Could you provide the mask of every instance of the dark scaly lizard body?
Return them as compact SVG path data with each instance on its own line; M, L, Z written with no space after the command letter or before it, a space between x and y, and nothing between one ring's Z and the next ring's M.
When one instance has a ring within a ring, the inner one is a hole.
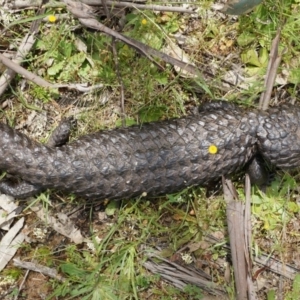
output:
M105 199L118 199L136 197L145 192L150 196L176 192L188 186L205 184L224 175L230 174L244 167L259 151L262 156L278 167L290 168L300 165L300 108L283 106L263 112L255 111L245 111L234 105L219 101L201 107L199 114L171 120L112 130L108 130L84 136L69 144L54 148L33 141L27 137L4 124L0 124L0 169L21 178L25 187L32 185L32 192L41 191L49 188L71 193L88 198ZM23 190L22 183L14 187L5 181L0 183L0 191L21 198L32 194ZM217 154L211 154L208 149L212 145L218 146Z

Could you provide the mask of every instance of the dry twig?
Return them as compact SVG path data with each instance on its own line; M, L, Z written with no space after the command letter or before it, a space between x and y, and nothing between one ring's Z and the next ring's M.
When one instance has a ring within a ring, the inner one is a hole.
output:
M28 71L15 62L7 58L2 54L0 54L0 61L8 68L10 68L6 71L10 71L11 75L12 73L14 75L9 79L12 80L16 73L17 73L23 76L28 80L33 82L43 87L49 88L47 87L53 87L53 85L45 80L29 71ZM5 89L7 86L6 84ZM4 90L1 91L4 92Z
M75 89L81 92L89 92L95 89L103 88L103 84L93 85L94 86L89 86L86 84L71 83L67 84L53 84L47 81L33 73L27 70L13 61L9 59L2 54L0 54L0 61L7 67L16 74L17 73L21 75L26 79L40 86L47 88L51 88L55 89L58 88L62 88Z
M187 284L191 284L195 285L208 292L214 295L225 296L226 294L224 289L213 282L202 277L198 272L190 270L176 263L162 257L158 254L149 252L148 256L148 260L143 264L145 268L156 274L158 274L165 279L170 282L179 289L183 290ZM161 263L155 262L155 258L163 262Z
M245 257L245 236L243 231L244 219L244 206L242 202L238 200L238 196L236 191L231 181L226 179L222 177L223 190L224 194L224 198L227 204L226 207L226 211L228 228L230 243L232 263L233 265L235 281L236 291L236 300L248 300L247 291L248 293L247 284L247 265Z
M191 14L196 12L192 9L187 9L182 7L176 6L172 6L168 5L164 6L160 5L152 5L142 4L134 2L124 1L106 1L106 4L110 9L115 7L118 8L130 8L142 10L164 11L169 12L187 13ZM23 8L40 6L42 4L42 0L16 0L12 3L12 7L18 9ZM101 6L101 1L97 0L80 0L81 3L93 6ZM45 7L50 7L57 6L57 4L49 3L44 6Z
M259 103L259 108L263 110L265 110L268 108L271 95L274 84L276 77L277 72L282 56L282 52L279 56L278 51L281 31L282 30L278 29L277 33L272 43L268 66L264 84L265 90L261 95Z
M190 64L183 62L144 44L140 42L125 36L107 27L101 23L95 18L93 9L87 5L82 3L71 0L63 0L66 5L68 9L84 26L97 30L114 37L119 40L127 44L135 49L145 56L153 63L162 69L163 69L152 57L156 57L174 66L177 66L181 69L194 75L198 76L202 73L214 78L214 75L206 71L200 71L200 69ZM231 83L224 80L221 80L229 85L233 85Z
M0 54L0 61L10 69L5 70L5 71L0 78L0 96L3 94L7 87L18 72L19 71L15 70L19 68L13 68L9 67L12 65L10 62L15 66L17 66L21 64L24 59L30 51L35 41L35 33L28 33L23 39L20 45L16 54L13 62L7 58L2 54Z
M38 19L31 23L30 32L26 34L18 48L17 52L15 56L13 64L16 66L20 65L23 61L24 59L30 51L34 44L36 39L35 36L38 31L39 26L42 20L43 19ZM0 59L3 63L5 65L9 68L4 72L0 78L0 96L3 94L7 87L18 72L14 69L9 67L8 65L12 65L11 61L1 54ZM37 15L41 15L45 12L45 8L39 8L37 12ZM18 67L15 68L18 69Z
M251 185L250 178L248 174L246 174L245 181L245 196L246 200L245 204L244 225L245 247L245 256L247 267L247 275L248 299L251 300L257 300L257 292L252 279L252 262L251 251L252 239L251 216Z
M56 269L47 267L36 263L30 262L21 261L21 260L16 258L14 259L13 260L14 266L22 268L36 272L41 273L45 275L55 279L61 282L63 282L66 280L61 276L59 275Z

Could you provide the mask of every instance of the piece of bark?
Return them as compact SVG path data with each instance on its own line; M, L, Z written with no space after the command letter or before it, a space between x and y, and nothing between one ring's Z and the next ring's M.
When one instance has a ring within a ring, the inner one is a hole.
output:
M280 54L279 56L278 51L281 31L279 28L275 37L272 42L271 49L269 57L269 61L268 65L265 79L264 84L265 91L261 93L259 104L259 108L263 110L265 110L268 108L271 96L272 91L276 77L278 68L281 61L282 55Z
M246 300L248 299L247 295L248 291L247 284L247 265L245 257L245 246L244 223L244 205L239 199L231 180L226 179L222 176L223 190L224 194L224 198L226 202L226 210L228 230L230 242L231 255L234 273L236 292L236 300Z
M37 263L31 262L27 262L19 260L21 259L15 258L13 261L14 266L26 269L32 271L40 273L55 279L61 282L63 282L66 280L61 276L59 275L56 269L47 267Z

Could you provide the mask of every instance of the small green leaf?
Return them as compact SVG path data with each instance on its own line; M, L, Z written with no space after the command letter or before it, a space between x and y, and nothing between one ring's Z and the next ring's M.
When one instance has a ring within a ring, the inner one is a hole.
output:
M158 120L165 114L166 108L165 106L149 106L141 109L139 112L140 119L142 123L147 122L156 121Z
M80 67L83 62L84 62L86 58L86 54L84 52L80 52L72 56L68 62L69 65L75 65L73 66L69 66L72 67L76 66L78 68Z
M69 42L62 41L59 45L58 50L59 48L60 53L64 55L65 58L69 58L70 57L72 53L73 47L72 43L67 43Z
M294 202L289 201L288 204L288 208L287 206L288 211L294 213L298 213L300 209L298 204Z
M295 293L295 295L299 296L300 294L300 274L297 274L294 279L293 286L293 293Z
M158 73L153 76L154 78L158 83L162 85L166 85L168 82L168 77L164 74Z
M72 276L85 278L87 274L86 272L76 266L75 264L71 263L65 263L61 265L61 268L62 272L68 275Z
M264 201L263 200L260 196L254 194L253 196L252 194L252 203L255 204L260 204Z
M298 69L292 69L289 76L289 81L294 84L299 84L300 80L300 68L296 68Z
M238 45L242 47L244 47L250 44L256 40L257 40L257 37L254 35L249 34L249 32L246 32L242 33L239 37L238 35L237 41Z
M65 63L66 62L62 61L58 63L54 63L50 68L48 68L47 72L49 76L54 76L61 72L64 69Z
M116 201L110 201L106 207L105 212L107 216L113 216L118 208L119 208L119 203Z
M129 126L135 125L136 124L136 120L131 118L127 118L126 117L125 122L126 127ZM117 120L115 124L116 124L116 127L121 127L123 125L122 120L123 119L118 119L120 120Z
M275 291L274 290L270 290L269 292L268 290L267 296L267 300L275 300Z
M241 54L241 58L243 62L243 63L253 65L251 66L255 66L260 67L261 65L260 61L259 61L257 52L253 49L248 49L247 51Z
M259 59L261 66L266 66L268 62L269 55L268 50L264 47L262 47L259 52Z

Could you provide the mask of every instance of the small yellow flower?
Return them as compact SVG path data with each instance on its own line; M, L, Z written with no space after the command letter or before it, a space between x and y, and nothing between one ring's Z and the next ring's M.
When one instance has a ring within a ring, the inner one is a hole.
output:
M219 151L218 150L217 146L213 145L210 145L208 151L210 154L215 154Z
M266 230L270 230L270 225L268 221L265 221L264 228Z
M52 23L56 22L57 19L55 15L49 15L48 17L48 21Z
M147 24L147 20L146 19L142 19L141 23L142 25L146 25Z

